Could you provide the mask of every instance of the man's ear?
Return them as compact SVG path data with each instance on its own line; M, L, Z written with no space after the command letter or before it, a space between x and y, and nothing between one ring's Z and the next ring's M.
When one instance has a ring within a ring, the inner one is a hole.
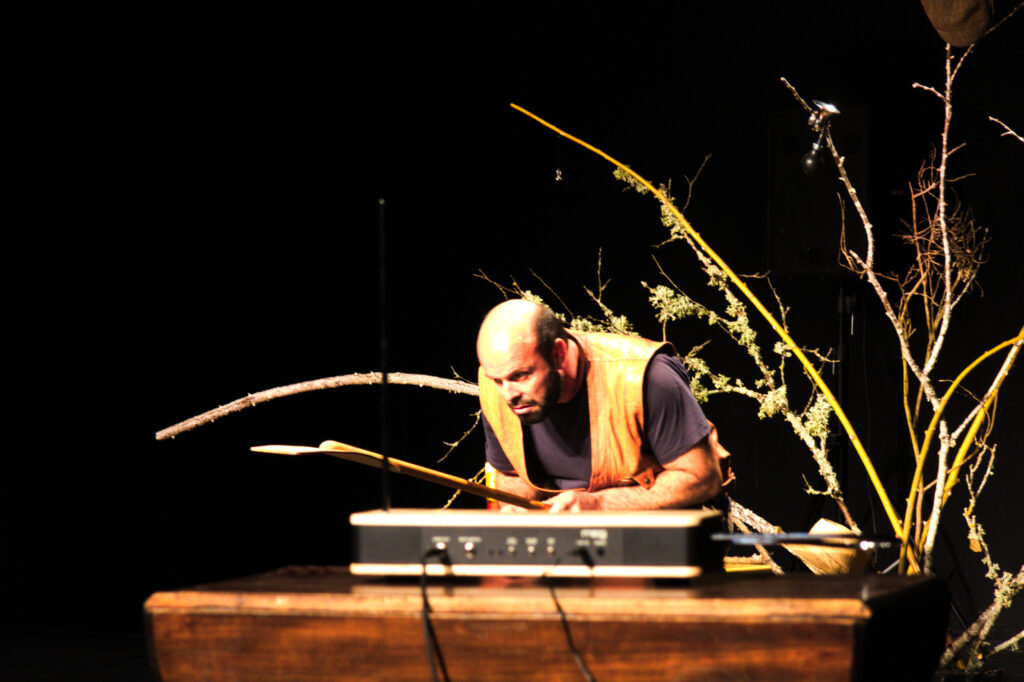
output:
M562 369L566 359L568 347L564 339L558 338L554 340L552 352L552 358L555 369Z

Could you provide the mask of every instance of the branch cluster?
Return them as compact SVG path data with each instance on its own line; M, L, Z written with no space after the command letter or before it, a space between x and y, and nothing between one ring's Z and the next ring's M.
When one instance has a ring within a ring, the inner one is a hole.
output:
M1015 574L1002 571L993 560L982 527L975 515L976 501L994 469L996 447L989 443L996 395L1024 342L1024 328L1017 336L994 347L969 364L944 391L933 374L950 331L954 310L977 285L977 275L985 259L988 232L975 222L972 211L959 203L952 185L961 178L951 174L951 159L961 147L950 144L954 81L971 49L956 57L946 45L945 82L940 88L914 84L914 88L936 95L943 108L943 122L939 146L922 165L910 190L910 217L900 238L913 254L904 273L879 274L875 267L875 230L845 170L844 160L827 133L826 139L848 199L855 207L867 245L863 253L848 247L844 220L841 254L847 266L868 282L880 301L895 333L903 366L903 401L906 427L912 447L915 469L901 531L901 569L919 563L926 572L931 569L936 536L943 508L963 469L969 502L964 512L969 547L980 554L994 588L993 604L947 649L942 661L946 666L959 656L969 670L981 668L987 637L996 619L1024 586L1024 566ZM965 391L963 381L983 360L1007 348L1005 359L981 396ZM957 417L949 406L954 395L967 399L968 409ZM1006 128L1006 134L1022 139L998 119L991 119ZM794 87L786 83L797 100L807 108ZM926 480L925 463L930 463L932 480ZM1019 636L995 648L1014 646ZM931 489L930 505L924 495Z

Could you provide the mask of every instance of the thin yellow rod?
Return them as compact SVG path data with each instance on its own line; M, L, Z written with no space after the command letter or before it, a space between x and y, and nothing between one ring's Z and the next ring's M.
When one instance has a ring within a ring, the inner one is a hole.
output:
M956 484L959 471L979 429L984 420L989 417L989 411L998 394L998 392L1013 366L1017 356L1013 356L1010 360L1005 372L976 416L950 468L950 472L946 482L942 504L944 505L952 488ZM1018 343L1024 341L1024 328L1022 328L1014 342Z
M953 463L950 467L945 485L940 506L944 507L953 488L957 483L960 470L973 444L974 440L984 421L990 417L990 409L998 394L999 389L1012 367L1016 357L1012 357L1003 375L989 397L981 407L975 417L967 433L964 437ZM1019 343L1024 340L1024 329L1022 329L1020 335L1015 339L1007 343ZM927 522L924 528L927 532Z
M965 436L950 468L944 488L941 504L944 507L952 489L958 481L959 472L979 430L984 421L990 417L989 410L996 396L994 391L992 396L986 401L975 417L970 428Z
M599 149L569 134L518 105L511 103L512 108L526 115L546 127L600 156L630 175L659 199L673 214L688 233L723 271L766 320L799 360L808 374L828 401L847 434L865 469L877 493L895 532L900 536L902 528L900 522L869 458L855 431L838 402L810 361L785 330L746 285L702 238L667 197L644 178L628 167Z
M933 416L925 433L910 489L902 530L899 534L903 544L901 551L901 562L906 555L913 508L918 488L922 479L924 463L938 424L950 399L967 376L985 360L1006 347L1021 342L1024 337L1024 328L1017 336L1003 342L985 352L966 367L949 386ZM980 420L986 412L997 392L997 386L976 417L964 445L972 441L980 425ZM958 469L965 454L965 449L962 445L950 470ZM948 495L949 488L948 481L943 494Z

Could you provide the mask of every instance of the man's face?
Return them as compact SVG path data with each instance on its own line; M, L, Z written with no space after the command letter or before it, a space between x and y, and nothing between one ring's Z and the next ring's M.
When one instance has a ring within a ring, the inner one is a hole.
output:
M494 381L501 396L524 424L535 424L544 420L558 401L562 388L562 377L552 364L532 346L521 347L501 358L490 358L488 362L482 364L485 375Z

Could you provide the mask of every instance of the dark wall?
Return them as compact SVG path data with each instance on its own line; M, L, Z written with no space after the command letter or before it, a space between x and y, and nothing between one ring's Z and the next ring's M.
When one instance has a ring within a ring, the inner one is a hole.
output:
M272 442L314 444L327 437L379 448L379 391L363 387L283 399L160 443L154 432L197 413L274 385L379 368L379 198L386 198L388 355L394 371L475 378L474 336L478 320L502 295L476 272L545 293L534 271L577 312L595 312L581 287L596 287L599 252L609 302L638 322L642 334L658 335L638 281L658 282L649 247L665 238L653 200L624 192L605 162L508 108L514 101L631 165L652 181L672 181L679 196L708 153L688 214L697 231L739 272L774 270L798 341L813 348L837 345L842 295L855 322L840 376L850 414L899 508L911 459L899 418L899 368L891 332L868 288L835 268L829 251L838 241L837 185L830 174L810 181L793 170L811 140L796 103L778 79L785 75L806 97L831 101L844 111L833 127L861 178L888 268L899 261L891 236L907 213L906 185L938 138L941 110L935 98L910 84L941 85L943 45L915 3L790 3L783 9L649 3L605 12L563 5L497 8L495 17L457 9L175 11L40 18L40 37L22 58L29 88L22 217L9 225L8 275L17 391L11 429L6 600L17 618L134 626L142 600L152 591L299 563L346 563L348 513L379 505L376 474L342 462L253 455L248 446ZM981 43L959 76L953 137L969 144L957 157L957 173L976 173L957 189L992 237L982 288L958 310L942 376L953 376L971 357L1018 332L1022 319L1016 258L1021 251L1020 145L986 119L992 114L1021 131L1020 17ZM803 474L816 481L811 460L783 426L759 423L750 404L725 397L707 406L737 460L737 498L788 529L801 530L832 510L800 495ZM473 399L396 386L390 393L389 428L394 455L431 465L473 421ZM1021 379L1017 370L1000 401L998 474L980 508L1004 569L1024 561L1010 524L1021 479ZM960 501L954 499L940 573L973 586L958 592L965 612L985 604L976 557L964 553ZM859 523L882 534L889 528L856 459L840 450L836 454ZM672 247L658 257L694 296L712 300L686 251ZM448 492L398 480L392 497L398 506L440 506ZM478 434L440 468L467 477L481 466ZM671 330L684 349L711 336L699 325ZM710 352L745 373L719 337Z

